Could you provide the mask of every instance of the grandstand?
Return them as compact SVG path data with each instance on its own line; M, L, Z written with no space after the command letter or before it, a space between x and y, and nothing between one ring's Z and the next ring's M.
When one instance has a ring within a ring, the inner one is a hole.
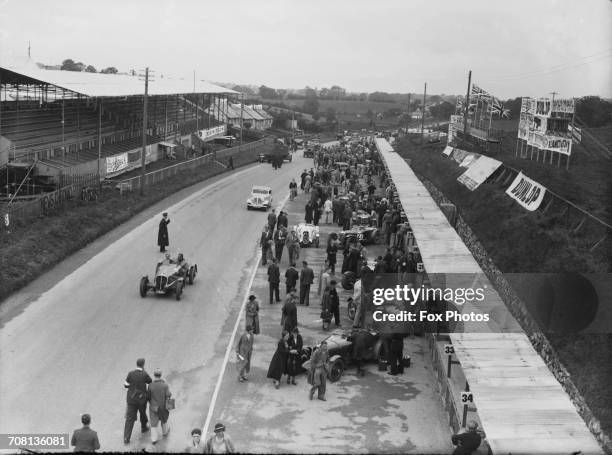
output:
M34 194L51 187L67 175L99 174L101 179L107 176L107 161L127 153L129 164L116 172L125 172L140 166L143 128L144 81L134 76L51 70L44 70L29 62L21 67L0 67L0 182L4 196ZM205 112L204 108L213 105L228 106L228 98L237 96L237 92L202 81L160 78L149 80L146 138L148 163L162 157L164 149L156 144L192 146L192 133L220 125L218 118ZM206 138L211 141L216 136L212 135Z

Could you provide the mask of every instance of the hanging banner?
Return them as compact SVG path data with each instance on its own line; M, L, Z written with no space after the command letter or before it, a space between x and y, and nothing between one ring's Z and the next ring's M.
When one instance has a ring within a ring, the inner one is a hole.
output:
M472 191L479 187L483 182L497 170L502 163L495 159L485 156L480 156L457 180Z
M531 114L532 116L535 112L536 108L536 100L532 98L528 97L523 97L521 100L521 113Z
M215 137L215 136L224 135L226 134L226 124L203 130L199 130L198 133L198 137L203 140L206 140Z
M575 110L575 103L574 99L555 99L552 103L552 112L562 113L573 114Z
M106 157L106 173L107 175L119 172L127 168L128 168L128 156L127 152L125 153L108 157Z
M552 136L546 136L547 140L546 150L564 154L570 155L572 146L572 140L567 138Z
M547 189L533 180L527 177L521 172L519 173L508 189L506 190L506 194L515 200L526 209L530 211L534 211L538 209L541 204Z
M444 152L442 152L445 156L450 157L450 156L453 151L453 147L447 145L443 151Z

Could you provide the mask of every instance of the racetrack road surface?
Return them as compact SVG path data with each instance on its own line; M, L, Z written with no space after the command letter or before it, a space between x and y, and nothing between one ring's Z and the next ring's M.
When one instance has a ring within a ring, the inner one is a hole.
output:
M365 377L357 377L354 366L349 365L339 382L327 384L326 402L309 399L306 372L296 378L297 385L287 385L285 375L278 391L266 375L281 332L281 303L269 303L267 268L259 265L250 292L259 298L261 333L255 337L249 382L240 383L237 379L235 346L225 371L211 425L218 421L224 423L238 451L262 453L452 453L447 416L438 393L427 344L424 338L406 338L404 352L411 356L412 363L403 375L391 376L379 371L375 362L367 364ZM329 232L339 231L338 226L322 224L320 248L301 248L299 262L306 259L315 273L315 285L311 287L309 307L298 305L298 325L306 346L314 346L332 332L322 330L320 315L320 298L317 294L319 274L325 259L325 246ZM303 220L307 196L300 192L296 200L286 204L290 227ZM352 326L347 315L346 300L353 292L343 290L339 284L341 326L348 329ZM284 273L288 265L288 256L285 248L281 262L281 301L285 299ZM382 245L368 246L368 255L384 254ZM342 262L342 252L338 251L336 271L338 275ZM244 331L243 314L239 330Z
M158 451L182 451L189 441L191 428L202 427L234 324L245 295L266 214L246 210L246 201L252 185L270 185L277 203L287 195L290 176L300 174L300 163L284 163L281 170L275 172L269 164L261 164L229 174L170 207L163 206L145 222L114 241L38 296L21 305L19 312L9 311L14 301L22 301L32 293L26 289L4 302L0 320L0 433L70 433L80 426L80 413L92 414L92 428L97 431L104 451L138 451L150 445L149 433L141 434L139 423L135 424L130 445L122 445L126 392L122 385L129 370L134 369L137 357L146 357L146 370L152 375L154 368L160 368L176 399L177 409L171 413L172 432L156 447ZM180 303L173 296L159 297L150 294L144 299L138 295L138 282L143 275L153 275L156 262L161 256L156 245L158 223L164 210L169 212L170 250L183 252L188 262L198 264L199 272L194 285L186 288Z

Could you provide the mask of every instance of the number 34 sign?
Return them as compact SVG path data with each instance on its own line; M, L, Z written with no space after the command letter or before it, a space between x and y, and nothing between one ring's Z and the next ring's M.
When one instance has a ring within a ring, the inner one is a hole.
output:
M474 398L472 392L468 392L465 391L461 392L461 402L466 404L468 403L472 403L474 402Z

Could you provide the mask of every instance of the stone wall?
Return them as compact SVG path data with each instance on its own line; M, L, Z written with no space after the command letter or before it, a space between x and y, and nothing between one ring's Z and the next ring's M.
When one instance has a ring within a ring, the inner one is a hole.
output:
M490 257L472 230L459 214L456 219L455 229L501 297L512 314L519 323L529 338L533 346L542 358L555 377L561 384L590 430L597 439L607 453L612 454L612 440L609 435L605 434L601 428L599 420L595 417L584 399L572 381L569 373L563 365L555 351L524 303L518 296ZM421 176L418 176L438 205L450 202L431 182Z

